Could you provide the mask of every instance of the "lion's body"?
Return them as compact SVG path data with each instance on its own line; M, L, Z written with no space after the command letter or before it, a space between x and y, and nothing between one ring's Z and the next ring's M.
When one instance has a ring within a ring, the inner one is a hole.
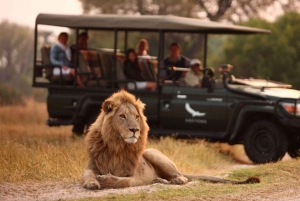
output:
M125 91L121 91L114 94L103 103L101 112L95 122L90 128L85 140L90 159L83 176L84 183L84 187L90 189L111 188L122 188L132 186L146 185L154 182L180 184L185 184L191 179L200 179L218 182L228 182L225 180L201 176L194 176L182 175L177 169L176 165L166 156L157 150L153 149L146 149L147 139L149 128L146 122L146 118L143 113L144 105L140 100L136 100L134 96Z

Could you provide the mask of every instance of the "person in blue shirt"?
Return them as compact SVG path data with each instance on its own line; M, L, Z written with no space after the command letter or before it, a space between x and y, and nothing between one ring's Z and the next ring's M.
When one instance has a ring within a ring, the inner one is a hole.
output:
M61 72L59 67L57 67L53 68L53 74L54 76L58 76L62 71L62 75L70 75L75 78L75 69L70 67L72 67L71 58L71 51L67 44L68 42L69 35L65 32L61 32L58 37L58 43L50 48L50 60L53 65L61 66ZM77 76L76 79L77 84L82 87L84 86L79 76Z

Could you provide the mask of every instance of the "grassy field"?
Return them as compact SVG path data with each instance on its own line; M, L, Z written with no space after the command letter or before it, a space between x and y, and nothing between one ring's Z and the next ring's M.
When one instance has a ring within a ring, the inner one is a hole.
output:
M80 182L87 160L87 156L83 142L83 138L72 138L71 130L71 126L57 127L49 127L44 124L47 117L46 105L43 103L38 103L31 100L26 100L26 106L0 106L0 163L2 168L0 170L0 181L13 183L24 182L41 182L50 181ZM186 187L170 190L169 186L163 187L158 191L152 192L151 194L143 192L135 194L118 196L109 196L100 200L181 200L187 198L190 200L197 200L197 195L208 198L215 198L225 196L229 194L234 195L241 195L253 192L264 187L265 192L271 192L274 188L274 186L295 185L299 183L298 176L300 171L299 160L292 160L280 162L273 164L260 165L253 168L241 169L233 170L238 161L242 161L246 163L250 162L245 155L241 146L230 146L223 144L212 144L199 140L175 140L171 138L164 138L157 140L150 140L147 146L158 149L168 156L174 161L181 172L191 174L196 173L209 175L228 176L231 178L240 180L252 176L257 176L263 178L263 184L235 186L230 185L212 184L201 182Z
M38 103L28 99L25 106L2 106L0 112L0 120L1 124L0 131L1 135L0 144L0 151L1 155L0 162L5 168L0 170L0 180L6 182L31 181L57 180L80 181L87 160L87 156L83 142L83 138L72 138L71 130L71 126L53 127L49 127L44 124L47 118L46 105L42 103ZM187 173L204 173L215 174L232 166L234 160L228 155L224 154L220 154L219 150L207 143L201 140L175 140L171 138L164 138L157 140L149 140L148 147L157 148L174 160L181 171Z

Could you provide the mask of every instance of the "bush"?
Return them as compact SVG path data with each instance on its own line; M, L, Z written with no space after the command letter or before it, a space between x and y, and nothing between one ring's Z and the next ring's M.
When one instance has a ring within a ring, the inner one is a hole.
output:
M24 101L20 92L6 85L2 84L0 84L0 105L24 105Z

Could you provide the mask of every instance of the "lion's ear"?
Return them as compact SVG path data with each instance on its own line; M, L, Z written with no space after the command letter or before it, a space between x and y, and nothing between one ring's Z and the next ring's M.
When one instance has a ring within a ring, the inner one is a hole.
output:
M108 100L106 101L102 104L102 109L106 114L112 111L113 109L113 102Z

